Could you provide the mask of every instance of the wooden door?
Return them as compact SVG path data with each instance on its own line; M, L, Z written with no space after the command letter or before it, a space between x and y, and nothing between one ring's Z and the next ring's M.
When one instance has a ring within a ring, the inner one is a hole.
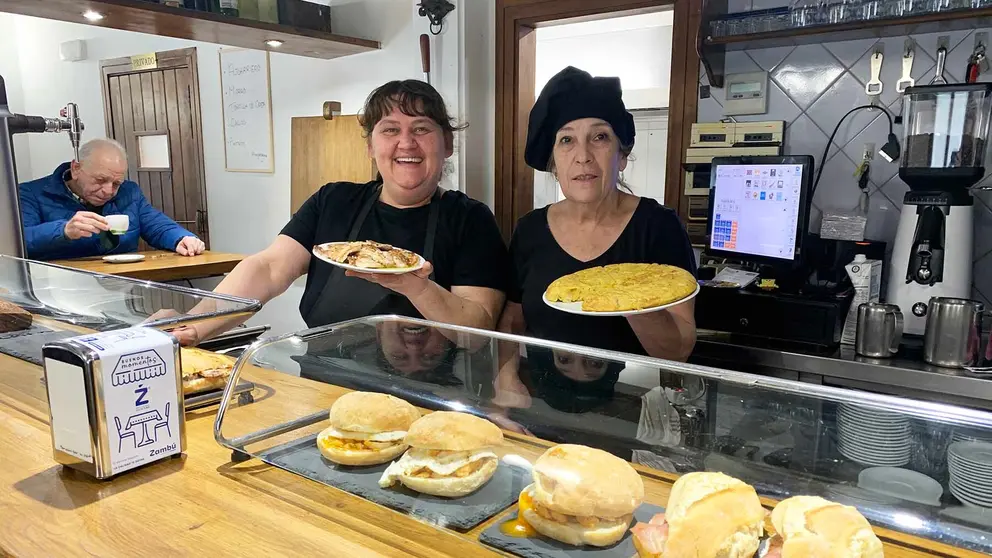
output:
M155 53L155 64L147 64L148 57L143 55L146 69L136 69L131 57L101 61L102 82L106 119L106 135L124 145L128 156L128 178L138 183L148 201L155 207L199 237L210 247L204 174L199 92L195 48ZM142 241L140 249L148 249Z
M366 142L356 115L335 115L330 121L320 117L293 117L291 123L291 212L295 213L306 200L322 186L330 182L345 181L363 183L374 179L377 173L373 159L369 157Z

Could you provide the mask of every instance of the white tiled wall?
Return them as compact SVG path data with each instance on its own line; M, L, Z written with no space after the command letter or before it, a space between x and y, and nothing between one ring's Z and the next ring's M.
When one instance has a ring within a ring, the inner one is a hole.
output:
M884 89L879 99L895 114L900 112L901 97L894 88L902 73L901 56L907 36L729 52L724 65L730 73L764 70L770 72L768 114L736 117L738 121L784 120L786 124L786 154L813 154L818 168L828 136L841 116L853 107L870 102L864 87L870 76L870 56L880 48L884 55L881 77ZM874 143L877 149L887 141L888 121L880 111L862 110L848 117L834 138L813 203L810 230L818 230L822 211L826 209L853 209L859 205L860 193L854 173L866 143ZM867 238L893 243L903 194L909 189L897 176L898 163L888 164L876 155L871 165ZM950 47L944 74L949 83L963 82L966 65L975 44L974 31L953 31L911 36L917 44L912 75L918 84L928 84L933 77L938 37L948 36ZM992 191L976 191L974 239L973 296L986 302L992 298ZM698 101L698 122L717 121L723 117L724 90L712 88L710 97ZM781 0L732 0L733 12L781 5ZM701 68L700 85L708 85L708 79ZM981 185L992 188L992 176L987 176ZM902 129L897 124L895 134L902 140ZM979 79L992 79L991 73Z

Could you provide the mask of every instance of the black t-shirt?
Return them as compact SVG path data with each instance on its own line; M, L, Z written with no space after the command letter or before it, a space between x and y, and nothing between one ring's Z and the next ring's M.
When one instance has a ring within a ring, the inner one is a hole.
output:
M694 255L686 232L675 212L648 198L642 198L627 225L613 245L601 255L588 262L579 261L564 251L554 238L548 224L547 207L533 211L520 219L511 241L510 252L514 268L515 283L508 293L508 300L522 304L528 335L544 339L642 355L647 354L625 317L600 317L569 314L549 307L543 301L543 294L551 282L563 276L588 268L618 263L659 263L679 266L695 274L696 268Z
M440 204L432 260L435 282L446 289L456 286L486 287L506 292L510 286L509 256L494 217L487 206L457 191L447 191L435 202ZM292 238L309 251L315 245L328 242L345 241L366 201L376 194L378 182L362 184L339 182L325 185L305 202L280 233ZM376 200L357 236L357 240L370 240L389 244L424 255L430 206L400 209ZM300 306L301 315L306 319L317 301L334 267L316 258L311 258L305 289ZM344 277L345 285L352 281L365 281L359 278ZM410 317L421 317L413 310Z

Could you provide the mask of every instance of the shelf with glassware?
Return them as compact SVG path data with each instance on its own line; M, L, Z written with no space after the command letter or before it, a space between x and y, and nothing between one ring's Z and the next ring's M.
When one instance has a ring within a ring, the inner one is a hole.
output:
M867 0L797 0L787 7L736 13L719 13L718 8L704 13L701 25L701 61L706 69L709 81L713 86L723 87L723 58L726 50L741 50L853 40L986 27L992 25L992 0Z

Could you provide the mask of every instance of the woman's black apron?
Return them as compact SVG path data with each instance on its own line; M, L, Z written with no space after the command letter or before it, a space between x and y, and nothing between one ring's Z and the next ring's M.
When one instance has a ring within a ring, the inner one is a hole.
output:
M421 315L407 298L379 285L357 277L347 277L343 269L335 265L315 304L304 319L310 328L372 315L393 314L416 317ZM429 204L428 219L423 256L427 262L432 262L439 210L439 203L442 193L439 187L433 195ZM379 198L383 186L379 185L362 207L347 237L347 242L356 241L362 227ZM433 271L429 279L434 280Z

